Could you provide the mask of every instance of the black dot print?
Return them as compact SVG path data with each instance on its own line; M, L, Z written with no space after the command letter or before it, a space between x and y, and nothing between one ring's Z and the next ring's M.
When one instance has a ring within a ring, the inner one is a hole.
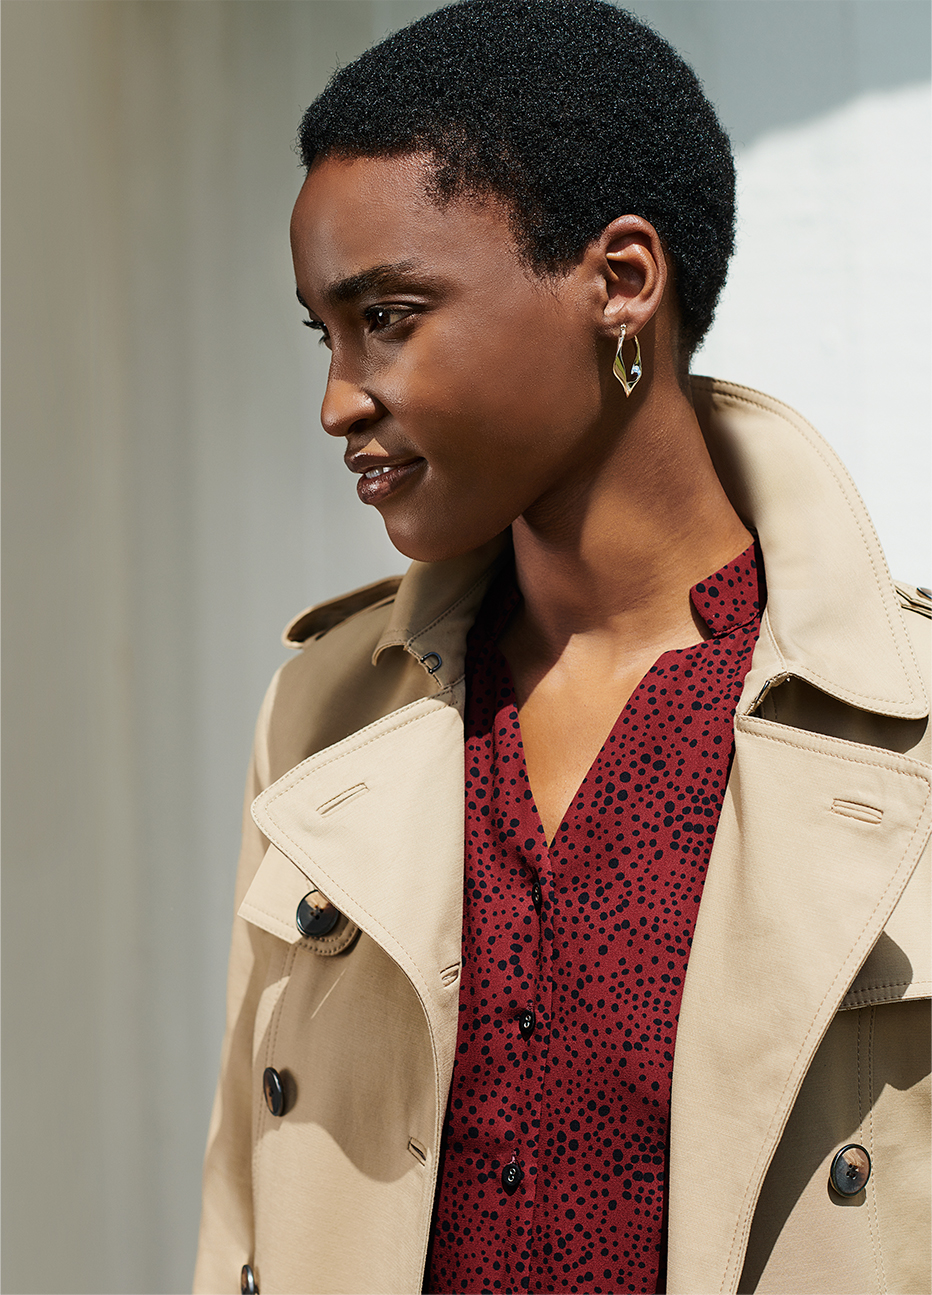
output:
M764 584L759 553L754 546L692 590L692 601L713 636L696 647L665 653L646 674L615 724L548 848L526 773L514 688L496 640L519 599L512 572L499 577L485 600L467 644L466 825L463 957L456 1056L445 1129L425 1290L432 1292L654 1292L662 1269L670 1089L677 1020L693 930L733 752L733 715L760 628Z

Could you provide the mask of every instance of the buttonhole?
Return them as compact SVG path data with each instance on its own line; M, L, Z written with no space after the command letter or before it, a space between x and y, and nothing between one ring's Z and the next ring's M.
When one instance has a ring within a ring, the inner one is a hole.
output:
M412 1138L409 1140L407 1149L420 1164L426 1164L427 1156L427 1151L425 1147L416 1140Z
M349 801L365 793L369 789L365 783L359 783L343 791L318 807L317 812L322 815L330 813L344 805Z
M832 809L835 813L867 823L876 824L881 822L884 813L881 809L861 803L835 798L832 803Z
M460 963L457 962L441 970L440 976L442 983L446 986L453 984L458 979L460 971Z

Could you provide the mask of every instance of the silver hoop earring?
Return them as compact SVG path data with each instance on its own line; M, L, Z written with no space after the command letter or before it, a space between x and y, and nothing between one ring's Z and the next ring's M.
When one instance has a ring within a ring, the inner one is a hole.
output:
M633 338L635 349L635 355L631 365L630 378L623 357L623 347L626 335L626 326L622 323L616 354L613 365L613 374L621 384L627 397L630 397L632 391L642 375L642 366L639 342L637 336Z

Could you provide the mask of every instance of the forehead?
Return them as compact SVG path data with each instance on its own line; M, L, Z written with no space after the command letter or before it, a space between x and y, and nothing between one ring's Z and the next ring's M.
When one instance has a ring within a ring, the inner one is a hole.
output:
M507 212L500 203L467 195L440 207L429 196L430 161L421 154L382 158L324 158L312 166L295 204L291 224L292 249L299 278L311 279L308 288L322 288L325 284L365 271L374 265L414 262L438 273L510 272L525 274L519 261Z

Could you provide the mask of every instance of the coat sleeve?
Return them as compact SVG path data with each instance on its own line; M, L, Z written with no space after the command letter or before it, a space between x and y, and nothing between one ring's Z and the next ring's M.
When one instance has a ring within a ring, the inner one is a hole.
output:
M221 1295L240 1292L240 1270L252 1254L254 1237L251 1160L253 1104L252 1079L253 1023L264 983L267 958L266 936L236 915L234 921L228 971L226 1023L219 1078L210 1122L203 1176L202 1214L193 1290L200 1295ZM239 908L269 844L253 821L250 810L253 800L271 782L268 753L268 727L280 673L274 677L260 712L245 793L241 850L235 889L235 911Z

